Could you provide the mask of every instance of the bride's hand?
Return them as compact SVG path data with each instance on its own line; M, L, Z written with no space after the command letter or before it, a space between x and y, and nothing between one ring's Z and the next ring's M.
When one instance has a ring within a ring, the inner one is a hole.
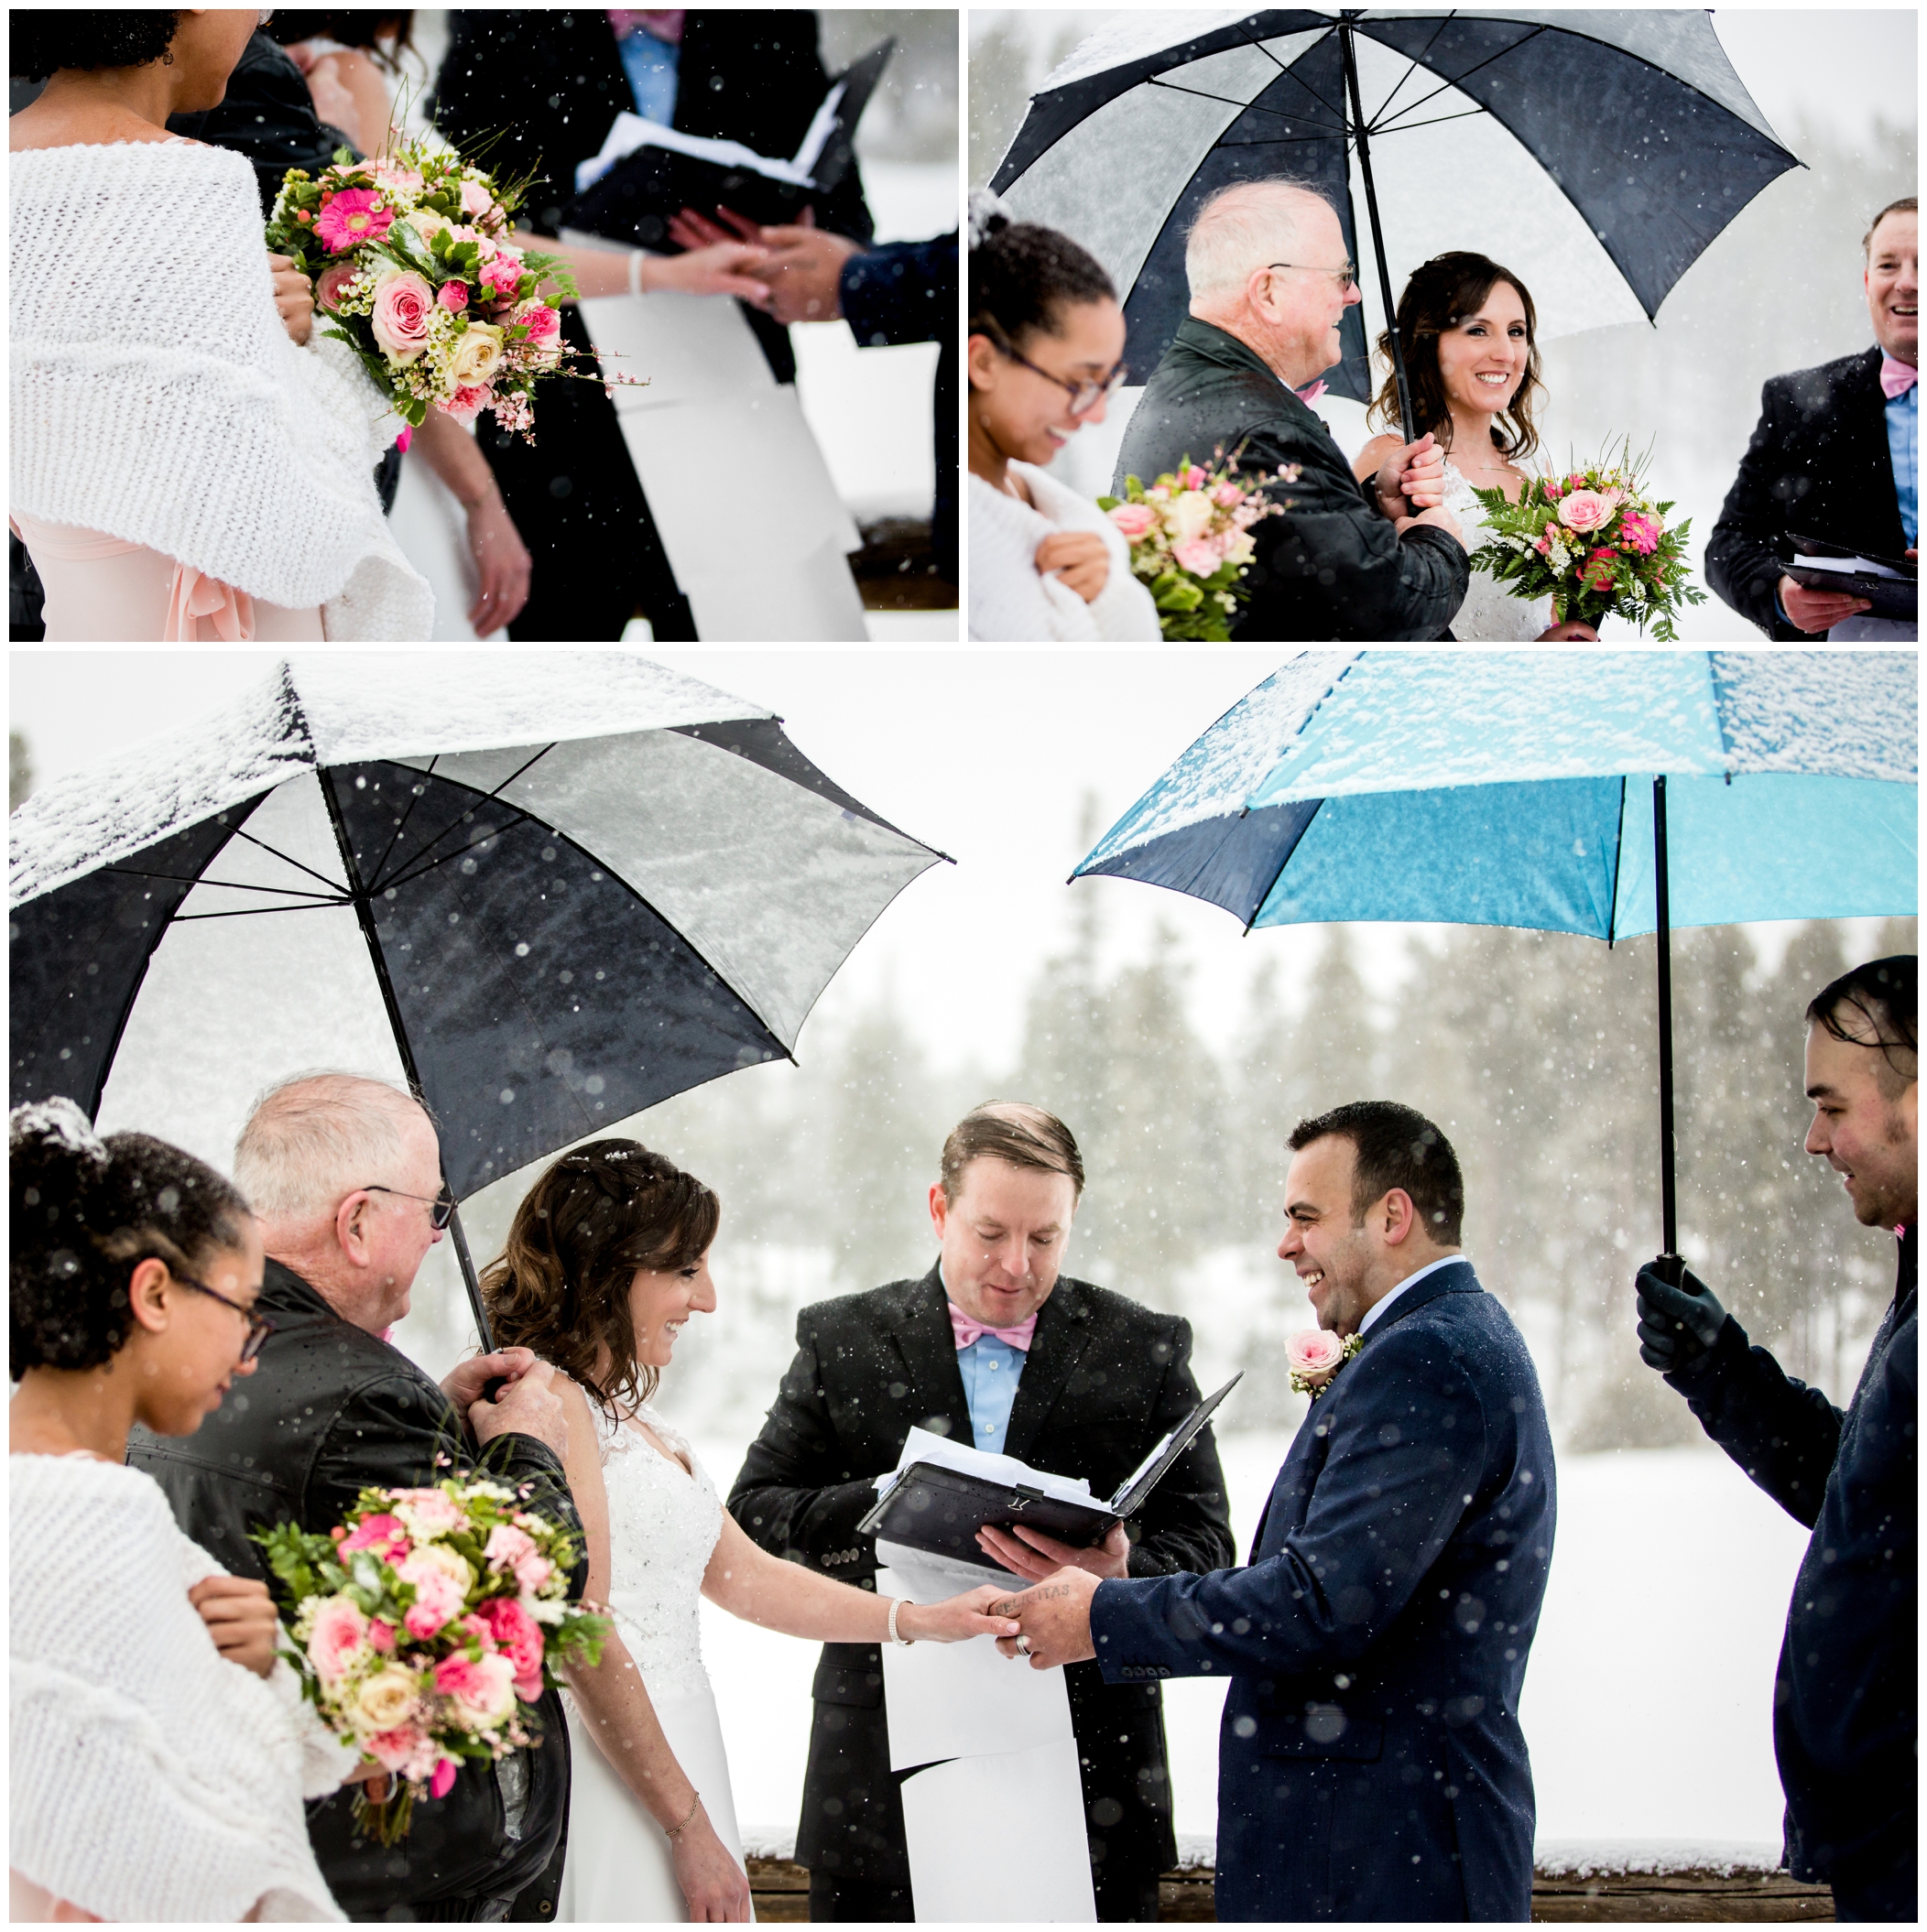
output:
M1034 555L1034 565L1040 574L1058 573L1061 581L1089 603L1102 593L1109 574L1109 553L1103 537L1094 531L1058 531L1043 538Z
M959 1642L980 1636L1005 1637L1018 1635L1021 1626L1011 1619L988 1614L989 1606L1007 1593L997 1585L986 1585L933 1605L920 1605L900 1601L898 1612L898 1634L912 1641Z
M689 1922L747 1922L750 1918L750 1892L746 1875L719 1839L701 1805L687 1828L670 1841L675 1878L687 1902Z
M306 343L311 333L314 308L312 285L310 277L297 267L293 258L272 253L267 255L272 274L275 305L289 337L298 347Z
M1555 624L1543 632L1536 641L1578 641L1599 642L1598 635L1593 627L1580 621L1567 621Z
M690 250L677 256L646 257L639 272L640 286L647 289L670 288L702 296L731 296L766 309L771 297L768 285L752 278L757 266L768 259L770 251L759 244L726 241Z

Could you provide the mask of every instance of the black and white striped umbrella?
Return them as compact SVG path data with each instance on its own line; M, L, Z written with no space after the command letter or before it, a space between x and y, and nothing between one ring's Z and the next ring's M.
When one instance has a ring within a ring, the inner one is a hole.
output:
M1214 191L1243 179L1289 174L1323 189L1336 206L1352 255L1380 320L1414 266L1446 250L1479 251L1512 269L1531 288L1542 338L1651 317L1682 274L1745 206L1798 159L1780 142L1728 61L1704 11L1364 9L1121 13L1050 76L990 184L1021 217L1063 230L1094 253L1124 292L1133 380L1146 380L1187 310L1183 238L1201 204ZM1343 327L1344 362L1325 378L1334 392L1364 402L1370 393L1363 311L1354 307ZM1360 255L1352 190L1355 172L1366 197L1374 255Z
M111 1129L138 1126L225 1166L253 1096L274 1080L311 1066L345 1068L408 1080L439 1118L445 1178L458 1199L544 1155L719 1074L789 1055L808 1011L857 940L900 889L942 856L884 821L815 768L763 709L628 655L419 655L294 658L225 712L34 794L12 818L10 1105L64 1093Z

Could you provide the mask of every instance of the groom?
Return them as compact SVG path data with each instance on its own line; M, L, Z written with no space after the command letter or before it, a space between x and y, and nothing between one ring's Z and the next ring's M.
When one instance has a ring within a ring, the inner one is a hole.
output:
M1281 1255L1303 1279L1322 1328L1363 1345L1329 1374L1278 1476L1246 1568L1104 1582L1069 1568L998 1608L1023 1626L998 1647L1041 1668L1094 1656L1108 1683L1203 1675L1231 1678L1221 1730L1216 1916L1230 1920L1525 1920L1530 1916L1535 1801L1518 1703L1548 1574L1554 1525L1552 1450L1539 1385L1522 1338L1459 1251L1464 1187L1454 1152L1433 1123L1400 1104L1365 1101L1301 1123L1291 1134Z
M1442 507L1443 455L1429 434L1395 453L1368 486L1357 482L1331 432L1298 394L1341 360L1340 319L1361 299L1336 212L1314 190L1279 179L1231 185L1207 200L1189 233L1185 261L1191 309L1148 385L1125 434L1112 490L1121 498L1128 474L1149 481L1188 459L1208 465L1221 449L1247 476L1290 466L1297 475L1266 493L1284 508L1250 529L1257 550L1244 581L1251 597L1232 625L1237 641L1421 640L1444 636L1470 581L1466 553L1456 520Z

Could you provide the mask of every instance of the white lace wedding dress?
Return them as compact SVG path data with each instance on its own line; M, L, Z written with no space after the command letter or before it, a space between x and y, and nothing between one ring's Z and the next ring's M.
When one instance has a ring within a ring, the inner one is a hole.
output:
M610 1537L609 1604L618 1634L637 1665L668 1742L724 1845L743 1861L725 1749L700 1644L699 1602L703 1575L721 1532L723 1505L714 1484L682 1437L645 1404L639 1416L671 1452L687 1458L691 1473L662 1455L635 1428L609 1421L591 1404L598 1419ZM664 1832L603 1754L572 1698L566 1697L572 1758L569 1841L556 1918L564 1922L682 1922L688 1916Z
M1454 640L1468 642L1535 641L1553 622L1551 596L1527 602L1511 594L1509 588L1481 570L1471 572L1466 595L1450 626ZM1469 552L1491 541L1494 534L1485 519L1485 513L1470 483L1447 457L1443 470L1446 490L1443 506L1458 520Z

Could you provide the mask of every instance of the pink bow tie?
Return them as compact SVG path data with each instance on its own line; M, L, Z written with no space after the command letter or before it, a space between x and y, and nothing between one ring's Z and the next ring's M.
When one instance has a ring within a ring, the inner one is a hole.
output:
M1328 385L1322 378L1294 391L1301 401L1309 405L1314 402L1326 393Z
M1035 1312L1021 1322L1008 1328L995 1328L977 1322L953 1301L948 1306L957 1350L961 1351L971 1346L985 1334L992 1335L1010 1347L1028 1352L1031 1343L1038 1318Z
M1917 369L1890 356L1883 355L1879 377L1881 388L1888 400L1897 399L1917 383Z

